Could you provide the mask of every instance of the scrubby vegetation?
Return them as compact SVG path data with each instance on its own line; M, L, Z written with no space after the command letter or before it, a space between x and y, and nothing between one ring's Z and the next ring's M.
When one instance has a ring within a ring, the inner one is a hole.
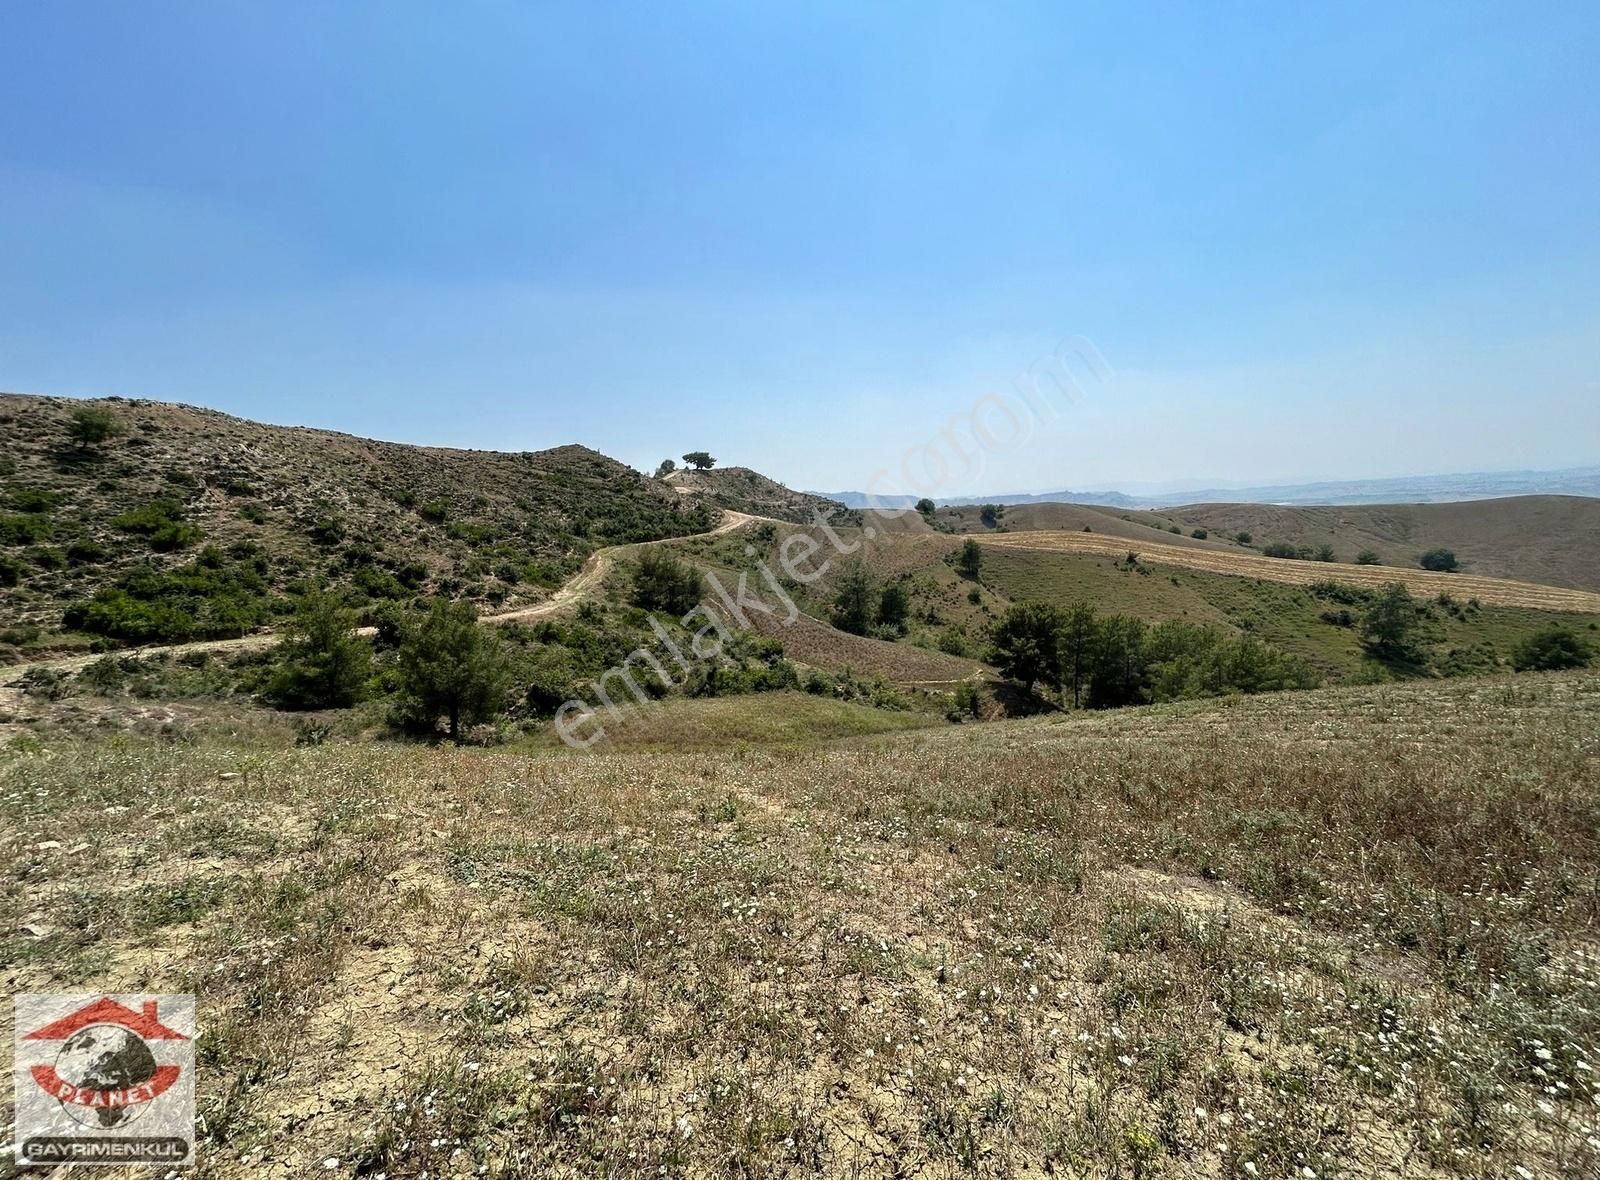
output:
M93 634L128 642L230 633L231 625L190 627L123 583L145 566L160 576L186 568L188 555L207 543L225 552L246 541L262 545L272 559L259 573L268 596L289 596L319 582L374 602L429 591L491 607L534 601L576 571L595 548L704 531L715 522L715 510L591 451L572 446L534 454L449 451L388 444L317 431L269 427L187 407L110 399L100 404L0 395L0 449L12 459L0 486L0 582L21 591L7 603L14 617L58 632L84 618L84 605L99 601ZM104 419L116 426L89 439L79 424ZM119 588L151 609L116 600Z

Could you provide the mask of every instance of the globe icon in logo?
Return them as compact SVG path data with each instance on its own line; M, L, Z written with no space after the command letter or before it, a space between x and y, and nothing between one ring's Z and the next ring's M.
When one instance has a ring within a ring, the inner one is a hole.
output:
M65 1041L56 1059L55 1071L62 1080L83 1090L119 1092L149 1082L157 1072L157 1063L149 1047L139 1035L119 1025L102 1023L80 1028ZM103 1128L119 1127L132 1122L142 1114L148 1103L134 1102L123 1105L85 1105L63 1100L62 1107L78 1122Z

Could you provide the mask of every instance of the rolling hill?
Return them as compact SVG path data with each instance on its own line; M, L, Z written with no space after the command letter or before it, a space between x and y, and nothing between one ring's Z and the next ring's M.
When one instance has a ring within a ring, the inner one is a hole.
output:
M272 597L323 578L374 601L434 591L498 606L539 601L599 546L704 531L717 520L718 511L581 445L519 454L409 446L300 427L268 426L193 406L118 399L92 401L0 394L0 597L7 626L58 627L67 608L121 588L136 597L157 578L180 599L174 579L205 586L234 601L236 616L195 617L195 635L238 633L270 616ZM70 438L73 414L86 408L107 413L117 433L97 445L79 445Z
M1383 567L1417 569L1419 555L1437 547L1454 551L1465 573L1584 590L1600 590L1600 499L1571 496L1527 496L1453 503L1307 507L1245 503L1216 503L1150 510L1059 503L1004 505L996 526L984 523L979 506L940 507L934 517L941 529L961 533L1018 533L1042 530L1085 533L1157 545L1235 553L1245 557L1273 541L1314 549L1328 544L1339 562L1350 563L1365 549L1377 555ZM1249 545L1242 547L1233 538L1247 533Z
M1454 551L1466 572L1600 591L1600 498L1538 495L1450 503L1304 507L1251 504L1200 504L1168 509L1158 515L1176 522L1184 532L1199 526L1217 534L1251 533L1256 544L1277 541L1313 546L1330 543L1346 562L1363 549L1375 551L1386 565L1415 566L1419 554L1440 546Z

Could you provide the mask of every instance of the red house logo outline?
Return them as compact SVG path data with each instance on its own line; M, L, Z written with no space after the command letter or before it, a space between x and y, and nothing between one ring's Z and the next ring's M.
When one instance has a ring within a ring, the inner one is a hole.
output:
M139 1012L108 997L102 997L70 1014L24 1035L21 1039L28 1041L65 1041L81 1029L99 1024L117 1025L148 1041L190 1040L188 1036L161 1023L158 1018L158 1002L144 1001ZM30 1072L36 1084L52 1097L63 1103L94 1108L132 1105L150 1102L171 1087L181 1075L181 1066L161 1064L149 1079L134 1086L116 1090L99 1090L80 1087L60 1077L53 1065L31 1065Z

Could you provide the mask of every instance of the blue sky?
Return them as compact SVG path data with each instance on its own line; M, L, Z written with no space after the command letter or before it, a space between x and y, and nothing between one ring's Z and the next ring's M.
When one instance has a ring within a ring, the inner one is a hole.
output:
M561 4L53 3L19 0L0 9L0 389L43 393L142 396L404 441L518 450L580 441L640 466L699 447L809 488L895 487L903 457L1072 335L1091 340L1112 371L1054 417L929 489L939 494L1566 466L1600 459L1600 5Z

